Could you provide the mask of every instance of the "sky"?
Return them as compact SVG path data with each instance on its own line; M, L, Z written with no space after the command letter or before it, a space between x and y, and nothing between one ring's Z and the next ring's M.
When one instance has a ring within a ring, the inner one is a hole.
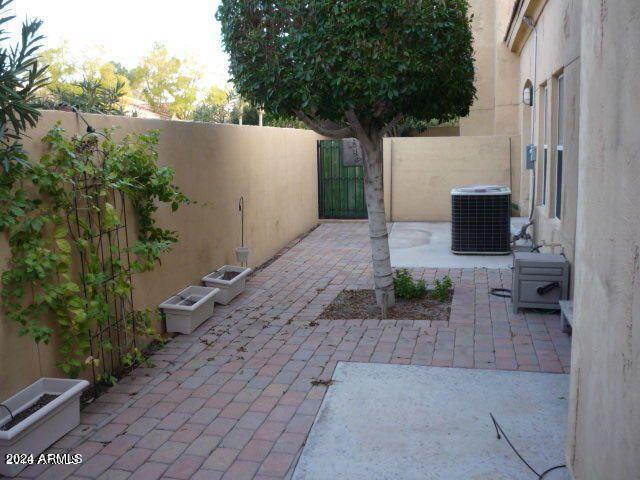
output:
M157 0L109 0L105 1L87 0L14 0L12 7L19 20L36 17L45 21L41 31L46 35L45 48L56 47L66 41L72 55L80 58L84 55L94 56L94 52L100 52L104 59L117 61L129 68L134 67L142 56L152 48L154 42L162 42L173 56L192 58L203 72L202 89L214 84L224 88L228 85L227 57L222 48L220 26L213 16L221 0L185 0L179 1Z

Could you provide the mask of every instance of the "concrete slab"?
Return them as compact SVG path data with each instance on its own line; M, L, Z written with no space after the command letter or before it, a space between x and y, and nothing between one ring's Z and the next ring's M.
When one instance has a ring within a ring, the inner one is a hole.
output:
M510 268L512 264L512 255L458 255L451 253L451 222L395 222L391 225L390 242L392 267L464 268ZM518 232L528 219L519 217L512 219L512 233Z
M569 382L569 375L395 365L352 363L338 363L333 377L336 382L328 390L293 475L293 480L432 480L508 480L537 478L518 459L504 440L498 440L489 413L493 414L521 454L540 472L564 462L564 450ZM548 475L545 480L570 478L565 468Z

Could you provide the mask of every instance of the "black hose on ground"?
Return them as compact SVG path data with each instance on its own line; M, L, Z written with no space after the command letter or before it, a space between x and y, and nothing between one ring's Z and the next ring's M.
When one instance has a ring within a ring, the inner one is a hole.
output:
M494 296L502 298L512 298L511 291L511 289L501 288L492 288L489 293Z
M504 431L495 418L491 412L490 416L496 430L497 438L500 439L503 437L507 443L514 452L525 466L534 474L535 474L538 480L542 480L551 472L563 468L567 468L565 464L559 465L554 466L548 469L541 473L539 473L528 463L511 442Z

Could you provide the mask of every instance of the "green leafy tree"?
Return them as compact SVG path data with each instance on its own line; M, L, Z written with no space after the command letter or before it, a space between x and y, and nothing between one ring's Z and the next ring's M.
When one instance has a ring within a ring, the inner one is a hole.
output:
M48 66L47 69L49 80L47 88L52 88L68 82L74 76L78 73L78 66L71 60L71 56L69 51L68 44L65 42L57 47L43 50L40 55L40 60Z
M128 80L129 84L133 84L136 80L134 73L134 69L129 69L123 65L119 62L111 60L111 61L107 62L112 65L115 73L119 76Z
M256 107L244 101L239 101L233 105L232 111L230 117L230 123L236 124L251 125L258 125L259 121L259 115L258 111Z
M336 138L357 137L365 152L365 196L368 210L376 297L383 310L395 303L383 198L382 139L404 118L445 121L467 115L475 95L473 49L468 0L310 0L302 2L295 0L223 0L216 16L221 21L224 45L230 56L230 73L238 93L254 105L266 105L274 115L295 116L319 133Z
M19 141L20 137L27 128L35 126L39 116L36 106L36 92L46 84L46 68L41 65L38 60L38 52L41 47L41 41L43 37L39 32L42 22L38 20L27 21L22 25L20 42L16 45L7 45L8 34L4 27L16 17L9 14L7 9L14 0L0 0L0 163L6 175L9 171L12 165L19 164L25 165L28 161Z
M230 115L230 104L229 106L230 98L229 93L218 87L212 86L208 92L202 103L196 106L193 111L191 117L192 120L201 122L218 123L226 123Z
M202 103L195 107L191 115L191 119L196 122L217 123L226 123L229 114L224 105L219 105Z
M212 86L208 91L205 97L204 102L205 104L216 105L227 105L230 100L230 94L226 91L221 88L216 86Z
M197 99L197 82L200 75L189 62L170 55L166 47L160 44L155 44L153 49L142 59L139 65L132 74L134 81L134 88L139 88L144 99L155 112L162 113L166 110L180 119L188 119Z
M79 62L74 62L65 43L59 47L45 50L41 57L47 63L50 80L47 86L41 92L40 107L50 109L69 109L73 108L83 112L116 115L124 115L125 96L131 93L128 71L118 64L110 61L106 62L99 56L85 58Z
M279 116L271 114L270 112L266 112L264 119L264 125L273 127L286 128L306 129L308 128L306 124L295 117L289 116Z

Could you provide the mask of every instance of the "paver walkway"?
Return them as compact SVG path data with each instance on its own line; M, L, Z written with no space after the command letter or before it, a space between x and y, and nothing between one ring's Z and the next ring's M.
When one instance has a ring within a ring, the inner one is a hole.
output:
M327 388L312 385L313 378L329 379L338 361L390 363L554 372L569 372L570 338L560 331L558 315L532 313L513 315L507 300L488 295L491 287L511 287L510 270L417 269L412 272L430 282L447 274L454 280L455 288L450 322L371 320L315 320L322 310L343 288L367 288L371 282L367 225L363 223L325 223L249 279L247 291L227 307L216 306L215 315L193 334L177 336L152 357L154 368L139 368L82 411L82 424L54 446L53 452L71 451L83 454L84 462L78 466L31 466L21 474L26 478L174 479L240 480L288 478L301 450Z

